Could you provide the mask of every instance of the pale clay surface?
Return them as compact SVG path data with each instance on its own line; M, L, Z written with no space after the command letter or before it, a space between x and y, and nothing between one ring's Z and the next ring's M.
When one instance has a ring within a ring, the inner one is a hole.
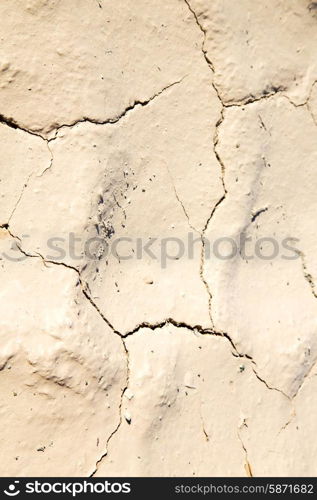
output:
M1 476L124 476L128 475L267 476L317 475L316 442L317 340L317 246L314 235L317 213L315 169L317 164L317 3L306 0L240 0L124 0L5 0L1 2L0 90L0 157L1 343ZM98 237L110 243L115 238L186 238L189 232L196 241L194 257L170 260L166 266L144 254L142 259L120 260L114 255L104 256L97 242L92 249L93 259L86 256L84 241ZM234 238L241 234L255 241L260 238L297 238L295 259L234 257L226 260L208 256L205 239ZM46 248L50 237L68 238L71 233L80 238L76 257Z

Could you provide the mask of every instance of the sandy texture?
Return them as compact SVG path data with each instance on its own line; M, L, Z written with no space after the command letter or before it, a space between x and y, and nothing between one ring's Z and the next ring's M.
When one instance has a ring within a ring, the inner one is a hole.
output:
M317 475L316 442L317 309L316 176L317 154L317 3L306 0L242 0L236 3L231 0L1 0L0 89L0 262L1 296L0 407L2 476L160 476L270 476Z

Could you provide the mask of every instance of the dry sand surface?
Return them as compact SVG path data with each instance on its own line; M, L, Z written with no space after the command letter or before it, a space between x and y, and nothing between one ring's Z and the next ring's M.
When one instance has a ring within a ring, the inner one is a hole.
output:
M0 370L1 476L317 476L317 237L317 3L304 0L0 0L0 281Z

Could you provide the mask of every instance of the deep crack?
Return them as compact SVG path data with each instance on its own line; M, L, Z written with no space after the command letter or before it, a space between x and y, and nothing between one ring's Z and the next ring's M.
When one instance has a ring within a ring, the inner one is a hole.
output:
M8 126L13 129L16 129L27 133L40 138L44 140L47 140L39 133L38 133L19 124L11 117L5 117L4 115L0 114L0 123L2 123Z
M84 117L69 124L63 124L55 128L55 136L47 141L52 142L57 138L57 134L61 129L66 128L72 128L81 123L90 123L98 125L116 124L130 112L138 107L144 107L168 90L174 86L181 83L185 79L187 75L184 75L181 79L169 84L146 100L135 100L132 104L125 108L123 112L115 117L104 120L98 120L87 117Z
M55 140L56 140L58 131L64 128L72 128L77 125L85 122L99 125L116 124L130 112L139 106L143 108L166 91L176 85L181 83L187 76L185 74L182 78L165 86L159 91L146 100L135 100L132 104L127 107L118 115L114 117L103 120L92 119L88 117L84 117L68 124L62 124L50 130L49 133L54 133L54 137L49 138L37 131L25 127L17 122L13 117L6 117L0 113L0 122L14 129L17 129L40 138L46 142L47 144Z

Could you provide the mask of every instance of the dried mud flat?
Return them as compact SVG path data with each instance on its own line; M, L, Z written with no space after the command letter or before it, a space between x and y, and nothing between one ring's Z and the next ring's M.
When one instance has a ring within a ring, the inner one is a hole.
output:
M1 333L0 366L1 476L317 476L317 315L317 240L315 235L317 214L317 3L304 0L169 0L2 0L0 36L0 225Z

